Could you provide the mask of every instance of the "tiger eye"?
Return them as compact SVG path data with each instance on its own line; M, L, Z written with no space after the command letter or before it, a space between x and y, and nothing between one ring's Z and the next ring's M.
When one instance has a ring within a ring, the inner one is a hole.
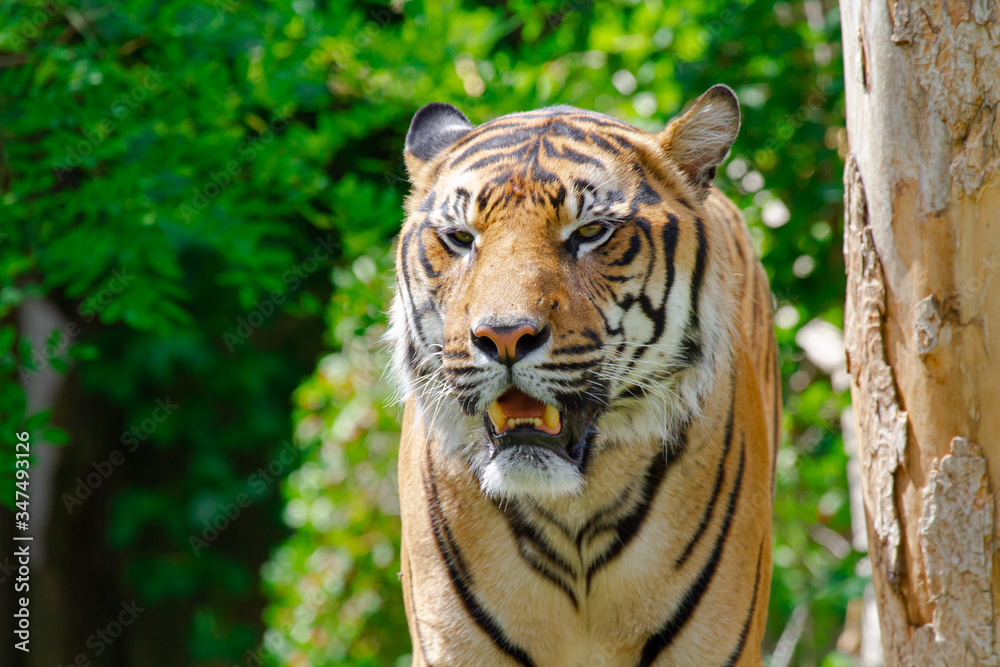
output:
M582 237L588 239L596 237L604 231L605 227L600 224L595 223L593 224L586 225L576 230L576 233Z
M472 234L466 231L455 231L452 236L459 243L465 245L473 243L474 238Z

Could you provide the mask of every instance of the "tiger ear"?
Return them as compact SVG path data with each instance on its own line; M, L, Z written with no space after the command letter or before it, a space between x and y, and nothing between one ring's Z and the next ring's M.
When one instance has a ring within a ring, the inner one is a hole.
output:
M672 120L658 136L661 144L669 156L695 185L706 188L714 178L717 166L724 160L739 131L740 123L740 110L736 95L729 87L719 84L712 87L693 102L689 110L680 117Z
M425 105L414 115L405 140L405 159L407 170L411 177L416 176L424 164L473 129L473 125L458 109L449 104L435 102Z

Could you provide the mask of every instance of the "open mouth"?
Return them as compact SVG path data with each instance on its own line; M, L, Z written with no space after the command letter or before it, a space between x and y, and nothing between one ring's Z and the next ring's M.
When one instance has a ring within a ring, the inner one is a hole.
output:
M522 428L534 429L552 436L559 435L562 426L559 410L553 406L542 402L515 388L511 388L489 406L488 413L496 434L501 435L511 430Z
M554 406L543 402L516 388L512 387L491 404L484 416L489 443L489 457L491 461L500 453L510 448L540 447L558 454L578 466L583 464L590 440L596 431L593 422L595 415L591 410L578 410L571 412L562 412Z

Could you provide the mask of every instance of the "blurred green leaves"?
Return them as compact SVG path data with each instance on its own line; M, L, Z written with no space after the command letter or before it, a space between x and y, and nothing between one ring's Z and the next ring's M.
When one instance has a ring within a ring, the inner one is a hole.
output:
M260 638L253 572L268 550L274 551L262 574L269 605L266 659L279 665L391 665L409 652L398 582L398 524L394 478L397 417L378 344L391 291L391 247L408 187L400 150L414 110L431 101L452 102L477 123L506 113L562 103L598 110L655 131L702 91L719 81L735 88L743 104L743 128L717 184L743 209L783 314L778 329L787 409L775 512L775 571L768 636L771 646L797 606L810 610L794 664L846 664L832 653L848 600L859 593L858 553L836 546L851 535L839 415L846 401L795 344L795 333L813 318L842 324L841 173L845 142L837 4L827 0L798 2L513 0L499 4L396 2L121 0L34 1L4 4L0 48L0 427L10 433L28 421L37 439L50 417L28 415L20 376L41 364L73 368L73 389L100 400L123 433L146 418L155 400L170 395L183 406L114 474L104 540L122 564L118 585L156 604L184 603L189 661L210 665L242 661ZM271 460L292 429L303 463L280 487L275 482L210 547L194 555L187 542L219 504L232 502L258 466ZM54 302L78 331L64 332L55 355L32 349L14 321L23 302L37 297ZM69 426L70 446L102 456L119 442L89 441L86 428ZM316 270L306 270L320 238L336 250Z

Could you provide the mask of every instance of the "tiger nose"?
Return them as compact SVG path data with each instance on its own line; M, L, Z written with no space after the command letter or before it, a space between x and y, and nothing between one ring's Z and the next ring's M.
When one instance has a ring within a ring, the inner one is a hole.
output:
M549 339L550 331L548 327L527 321L523 321L512 325L500 325L488 323L482 323L471 332L472 343L490 358L510 366L540 347Z

